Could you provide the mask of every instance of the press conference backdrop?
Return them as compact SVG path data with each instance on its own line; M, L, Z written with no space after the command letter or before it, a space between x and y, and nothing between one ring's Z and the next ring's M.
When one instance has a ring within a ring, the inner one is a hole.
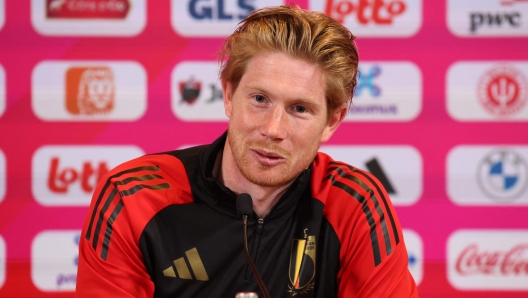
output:
M421 297L527 297L528 289L528 1L522 0L293 0L302 7L324 12L345 25L357 36L361 76L348 117L331 140L320 149L336 158L371 172L382 181L399 213L409 254L409 268L419 286ZM215 54L230 31L253 9L288 2L280 0L189 0L158 1L130 0L0 0L0 297L72 297L75 288L80 232L96 182L111 168L136 156L211 142L227 128Z

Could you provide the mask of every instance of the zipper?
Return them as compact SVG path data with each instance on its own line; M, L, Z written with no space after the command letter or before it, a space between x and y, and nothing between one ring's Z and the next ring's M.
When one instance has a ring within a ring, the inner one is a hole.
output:
M256 232L252 247L250 254L251 258L252 259L255 264L256 262L256 256L258 251L258 247L260 242L261 235L263 230L264 219L259 217ZM251 281L252 273L251 269L249 265L250 264L246 264L246 268L244 278L245 281Z

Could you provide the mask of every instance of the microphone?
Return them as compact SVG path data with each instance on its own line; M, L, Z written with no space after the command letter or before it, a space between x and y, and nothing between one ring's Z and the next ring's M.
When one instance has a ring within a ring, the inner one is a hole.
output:
M252 199L250 195L246 193L243 193L237 196L236 200L237 216L242 217L243 223L243 227L244 245L246 258L256 279L260 289L262 292L265 298L271 298L264 283L253 262L249 253L247 242L247 221L248 217L253 213L253 206Z

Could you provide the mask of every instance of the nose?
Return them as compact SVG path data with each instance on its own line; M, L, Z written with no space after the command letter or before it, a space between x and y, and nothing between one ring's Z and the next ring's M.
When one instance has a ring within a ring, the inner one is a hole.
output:
M287 114L283 107L276 106L267 111L266 115L263 120L263 122L260 126L260 131L261 135L265 136L273 140L282 140L286 138L288 133L287 125L288 119Z

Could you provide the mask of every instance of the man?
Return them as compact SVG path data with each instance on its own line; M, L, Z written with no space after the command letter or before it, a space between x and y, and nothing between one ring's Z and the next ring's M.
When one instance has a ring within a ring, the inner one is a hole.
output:
M97 187L82 234L77 285L77 297L234 297L236 292L253 291L261 293L243 253L242 222L236 211L235 200L238 194L247 193L252 196L254 212L248 223L250 253L272 297L417 297L416 286L407 268L407 255L399 223L387 194L378 181L368 173L332 159L323 153L317 153L320 143L328 140L345 117L355 87L358 60L353 36L346 28L324 14L306 11L293 7L276 7L259 10L249 16L226 42L221 54L223 63L221 72L226 116L230 118L228 131L211 145L140 157L117 167Z

